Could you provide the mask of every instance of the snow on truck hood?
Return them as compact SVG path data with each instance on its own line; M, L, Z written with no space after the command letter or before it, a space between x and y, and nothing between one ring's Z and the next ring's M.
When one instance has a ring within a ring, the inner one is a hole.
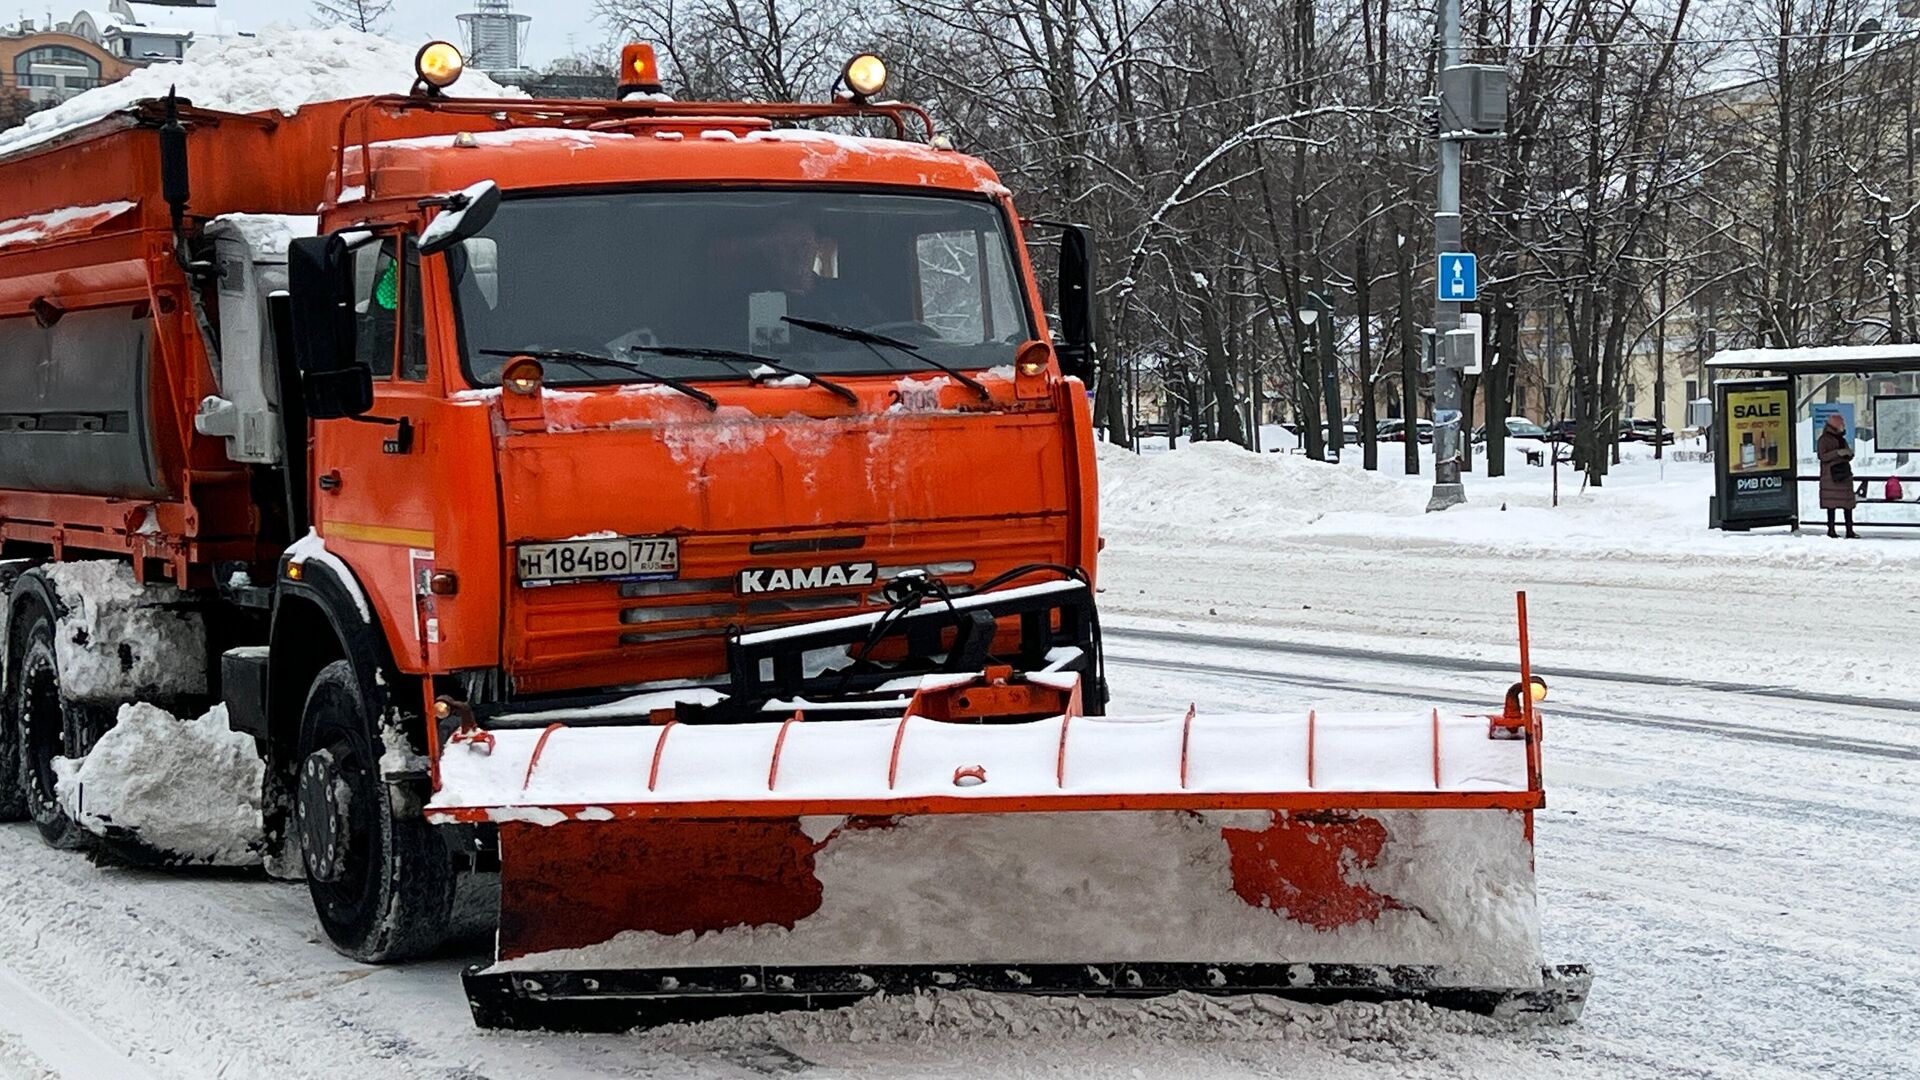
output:
M153 65L28 117L23 125L0 134L0 157L39 145L128 108L142 100L165 97L172 88L198 108L240 113L276 111L290 116L303 105L364 96L408 93L415 78L415 47L343 28L308 30L271 27L255 36L195 44L181 63ZM469 70L449 94L483 99L525 95L500 85L478 70Z
M594 183L626 179L642 167L631 163L640 154L678 154L704 147L708 156L699 159L702 170L711 165L713 180L782 179L873 183L883 162L892 181L1001 197L1009 192L989 165L977 158L917 142L796 129L738 130L752 118L671 118L672 127L626 132L533 127L471 133L461 143L483 149L512 149L563 158L566 183ZM379 140L370 146L378 165L394 165L394 154L423 154L427 160L419 163L430 187L457 190L472 180L489 176L490 160L443 153L454 145L451 133ZM365 173L360 148L352 145L346 151L348 185L338 198L341 203L364 198L364 187L353 182ZM737 156L711 153L715 144L729 144L754 153Z

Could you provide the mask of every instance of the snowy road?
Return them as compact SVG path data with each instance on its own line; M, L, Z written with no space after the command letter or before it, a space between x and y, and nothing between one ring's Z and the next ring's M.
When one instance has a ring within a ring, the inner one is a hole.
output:
M1920 882L1920 810L1912 795L1920 774L1920 707L1850 707L1729 691L1559 678L1548 711L1549 809L1539 818L1539 868L1548 958L1589 962L1598 970L1594 995L1580 1028L1568 1032L1555 1073L1622 1076L1913 1076L1920 1070L1920 973L1915 891ZM1202 710L1308 698L1334 706L1367 704L1422 691L1442 701L1469 701L1476 681L1472 676L1446 678L1402 665L1322 656L1288 661L1266 650L1183 649L1170 659L1165 641L1113 635L1115 676L1163 707L1193 699ZM1480 694L1498 693L1494 680L1479 680Z
M1118 1036L1058 1032L995 1038L967 1025L945 1036L877 1014L838 1023L782 1017L631 1037L493 1035L473 1031L457 986L458 957L404 969L362 969L317 943L303 888L237 876L98 870L75 856L45 850L25 827L0 828L0 992L12 1005L0 1020L0 1077L22 1076L738 1077L760 1075L1253 1075L1288 1076L1899 1077L1915 1073L1920 960L1913 896L1920 849L1920 815L1911 796L1920 771L1920 733L1907 710L1600 676L1557 676L1549 730L1550 807L1539 824L1540 871L1549 959L1593 963L1599 978L1584 1023L1571 1029L1489 1031L1447 1016L1341 1014L1332 1021L1255 1026L1240 1018L1122 1018ZM1461 704L1491 700L1506 684L1498 672L1449 673L1425 661L1152 637L1114 630L1111 643L1116 690L1130 705L1214 708L1375 705L1413 695Z
M1920 693L1912 685L1912 629L1920 623L1920 541L1836 543L1812 536L1704 537L1697 528L1698 491L1624 487L1554 517L1515 482L1512 515L1485 497L1473 513L1421 518L1424 495L1373 477L1303 472L1296 464L1205 453L1127 478L1132 461L1103 461L1121 506L1109 507L1101 582L1116 710L1371 708L1417 700L1491 709L1515 675L1514 589L1529 590L1536 668L1553 682L1547 713L1548 809L1538 817L1538 866L1548 960L1592 964L1597 982L1583 1022L1571 1028L1517 1030L1415 1008L1296 1010L1180 1004L1040 1008L946 998L930 1022L910 1002L612 1037L493 1034L474 1030L457 979L469 953L396 970L358 967L319 944L304 888L246 876L100 870L77 856L45 850L29 827L0 828L0 1077L246 1077L613 1078L1107 1076L1755 1078L1920 1077ZM1339 511L1364 499L1395 514Z

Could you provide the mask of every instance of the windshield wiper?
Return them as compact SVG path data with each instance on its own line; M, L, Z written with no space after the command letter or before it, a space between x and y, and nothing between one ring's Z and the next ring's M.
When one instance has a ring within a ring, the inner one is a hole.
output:
M845 325L793 316L781 316L782 321L800 328L872 346L883 345L899 350L929 366L946 373L973 390L984 400L991 400L991 394L987 387L969 376L921 352L918 346L884 334Z
M797 376L833 393L851 404L858 405L859 399L856 393L844 385L822 378L816 375L746 351L714 347L675 346L670 345L634 345L629 347L632 351L648 353L665 357L726 362L754 363L783 374Z
M575 350L535 348L514 350L490 349L477 350L481 355L510 357L527 356L538 360L565 363L581 369L590 364L598 364L619 369L638 377L638 381L666 386L698 400L711 411L717 411L719 403L714 397L680 380L651 372L630 361L608 355Z

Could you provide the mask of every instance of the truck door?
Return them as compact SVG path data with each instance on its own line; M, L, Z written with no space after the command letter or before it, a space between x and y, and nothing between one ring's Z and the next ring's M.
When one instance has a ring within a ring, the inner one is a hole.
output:
M420 424L430 398L419 254L411 236L396 231L374 233L353 245L356 360L372 371L375 389L373 410L362 419L322 421L313 427L313 522L329 549L354 571L402 666L417 666L435 629L417 601L416 578L431 569L434 552L434 502L422 456Z

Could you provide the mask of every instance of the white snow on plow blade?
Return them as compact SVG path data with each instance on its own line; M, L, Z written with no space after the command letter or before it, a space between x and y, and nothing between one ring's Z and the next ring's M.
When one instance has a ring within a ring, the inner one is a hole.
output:
M1486 716L1440 716L1423 713L1351 714L1249 714L1071 718L998 725L955 724L919 718L845 721L575 728L497 731L490 755L451 745L441 759L441 787L429 810L713 801L836 799L1038 797L1069 795L1342 792L1525 792L1528 786L1524 741L1491 740Z
M1407 964L1437 966L1449 984L1510 987L1541 985L1541 953L1531 854L1522 813L1496 810L1388 811L1368 815L1383 824L1387 838L1372 866L1353 865L1342 876L1393 900L1377 917L1326 930L1242 899L1222 828L1261 831L1272 819L1268 813L1114 812L912 816L884 828L845 828L829 839L813 859L822 905L791 928L763 925L672 936L630 929L599 945L537 953L493 964L492 971L624 969L746 964L867 964L1163 962Z

